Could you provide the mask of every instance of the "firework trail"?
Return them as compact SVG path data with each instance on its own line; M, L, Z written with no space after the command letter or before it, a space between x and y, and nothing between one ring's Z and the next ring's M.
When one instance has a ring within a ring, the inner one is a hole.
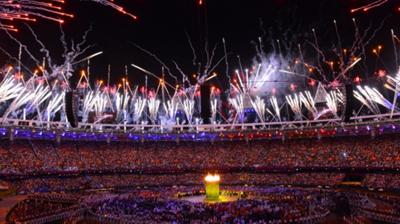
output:
M15 114L12 116L17 116L17 111L22 107L27 114L38 114L37 119L41 121L41 116L40 105L48 99L52 94L50 90L49 86L45 86L40 84L35 87L31 88L24 88L19 94L12 102L3 115L3 119L7 119L10 114Z
M326 97L326 104L329 110L335 117L336 118L338 118L338 107L340 103L343 103L343 100L341 96L341 92L339 91L331 91Z
M114 3L113 4L113 0L88 0L90 1L98 3L112 8L118 11L123 14L128 16L136 20L137 18L137 16L126 11L125 10L124 8Z
M267 108L267 112L273 116L273 118L278 119L276 120L281 121L281 117L279 103L278 105L277 98L274 96L273 95L270 99L270 102L272 107L272 111Z
M400 69L399 71L395 77L389 75L385 76L387 77L387 81L385 85L385 89L386 88L392 91L397 94L399 92L400 88Z
M183 107L185 115L189 125L192 124L193 117L194 111L195 101L190 99L185 99L183 102Z
M151 98L148 100L149 116L149 117L152 123L155 124L156 122L157 117L160 104L160 100L159 100L155 98Z
M263 99L261 99L258 95L255 100L251 100L251 103L256 112L261 123L264 123L265 121L264 116L265 118L265 113L266 105Z
M244 109L245 109L244 105L244 101L245 95L240 93L235 96L237 97L231 98L229 99L229 103L232 105L236 112L235 121L237 120L240 122L244 122Z
M300 120L302 119L302 110L301 112L302 106L302 102L298 94L294 94L293 98L292 95L288 95L285 97L288 104L295 115L295 119Z
M44 118L41 119L43 120L47 120L45 121L50 122L52 118L53 117L54 117L56 113L60 111L64 105L64 102L65 92L60 92L62 93L55 93L50 100L47 106L45 111Z
M115 104L115 108L117 113L116 120L120 122L122 121L126 122L127 120L127 113L129 104L131 97L128 93L128 92L123 93L125 94L118 93L114 94L116 95Z
M167 119L174 122L175 120L176 115L178 108L179 105L176 100L172 99L173 100L168 100L167 102L163 104L164 110L166 111Z
M142 98L137 98L134 103L133 117L133 121L136 125L137 124L139 123L141 118L143 114L143 112L146 106L147 100Z
M0 85L0 105L5 102L12 99L16 98L23 90L24 92L24 87L22 83L16 81L13 76L7 76L2 82Z
M61 24L64 23L64 18L66 17L71 18L75 17L71 14L63 11L64 0L0 0L0 29L3 29L11 31L19 31L10 21L28 21L35 22L39 18L52 21L57 22ZM118 11L123 14L135 19L138 17L124 10L124 8L116 4L111 0L87 0L94 2L110 7Z
M387 3L388 3L389 0L373 0L373 1L369 3L356 8L351 9L351 12L354 13L360 11L361 11L365 12L370 10L381 6Z
M303 92L305 93L300 93L299 95L300 99L303 104L307 109L310 112L314 115L318 113L318 110L317 110L315 105L315 101L310 92L308 91Z
M357 86L357 90L354 90L354 97L357 99L364 105L372 112L375 114L379 114L381 113L379 108L378 105L380 105L390 110L394 107L398 112L398 108L394 105L381 94L376 88L372 88L368 86Z
M211 121L212 123L216 123L216 118L218 110L218 101L217 99L213 99L213 101L212 99L210 103L211 107Z

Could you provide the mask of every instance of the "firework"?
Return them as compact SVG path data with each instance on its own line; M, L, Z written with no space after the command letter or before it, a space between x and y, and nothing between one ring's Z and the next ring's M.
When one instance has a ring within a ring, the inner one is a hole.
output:
M124 94L116 93L115 106L116 111L117 113L116 120L118 121L122 121L126 122L127 120L127 116L128 108L131 96L127 93L129 92L125 92ZM108 93L107 96L109 96Z
M302 112L301 110L302 106L302 102L298 94L294 94L294 96L288 95L285 97L288 104L295 115L296 119L302 119Z
M40 84L32 89L28 88L24 88L12 102L6 111L3 116L3 119L7 119L10 114L13 113L18 119L18 112L21 107L25 106L24 109L28 114L36 114L40 116L37 116L38 120L41 120L41 116L40 105L45 101L51 96L51 92L49 87Z
M280 109L279 105L277 101L277 98L274 96L273 95L270 99L270 102L272 107L272 111L267 108L267 112L273 116L273 119L278 119L276 120L281 121Z
M395 77L388 75L387 76L387 81L385 85L385 89L386 88L396 93L398 93L400 89L400 70L398 71Z
M326 97L326 105L327 105L329 110L335 117L336 119L338 116L338 106L342 101L341 97L340 96L340 92L338 91L331 91Z
M310 112L314 115L318 112L315 105L315 101L313 97L312 97L310 92L308 91L303 92L305 93L300 93L299 95L302 103L307 109Z
M378 105L380 105L390 110L395 107L392 103L383 96L376 88L372 88L368 86L357 86L357 90L354 90L354 97L357 99L364 105L372 112L376 114L380 114L380 111ZM395 109L398 110L398 108Z
M12 99L13 99L19 96L19 93L23 92L24 90L22 83L16 82L15 78L12 76L8 76L1 82L0 89L0 104Z
M256 71L249 71L247 68L244 73L245 74L240 74L239 70L235 71L238 82L236 79L233 79L234 83L231 84L232 87L239 92L249 95L252 94L256 94L260 92L267 83L271 80L271 76L277 72L277 68L273 65L269 63L265 62L264 64L258 64L257 69L254 70Z
M356 8L351 9L351 12L354 13L360 11L361 11L365 12L370 10L381 6L387 3L388 3L389 0L375 0L369 3Z
M189 125L199 124L199 117L195 117L201 110L199 86L219 76L214 70L224 58L228 69L225 39L223 39L225 56L212 66L216 46L209 52L206 46L207 63L199 63L194 51L193 62L198 70L193 76L194 82L189 82L187 76L174 60L176 69L182 76L182 82L169 84L163 76L168 75L177 80L177 76L168 68L168 64L163 62L153 53L143 50L161 64L161 75L157 75L136 65L132 64L134 68L146 73L146 85L131 88L127 80L123 79L122 83L116 86L110 86L110 73L106 87L101 80L93 86L94 81L90 79L90 60L102 53L86 54L89 47L85 47L86 33L83 37L81 43L68 45L63 34L61 40L64 51L62 64L54 64L50 52L32 31L44 59L34 57L38 52L29 51L27 46L13 38L20 47L18 57L9 56L18 63L18 69L9 68L0 73L6 73L0 84L0 111L5 119L14 118L53 121L56 113L61 113L61 122L66 122L63 99L66 92L75 89L69 85L69 80L76 72L73 67L82 62L87 62L87 67L81 74L76 88L83 98L78 113L82 123L87 123L91 115L95 114L95 120L90 122L99 123L112 111L115 115L114 123L120 128L122 124L125 130L132 124L142 124L143 131L148 118L154 128L159 123L161 130L164 125L172 130L177 118L177 110L182 110ZM221 110L225 104L219 96L221 92L230 94L231 116L225 121L234 124L246 122L245 115L245 108L253 108L257 115L257 120L263 123L307 119L301 111L310 112L315 120L327 113L332 113L336 119L344 101L343 94L335 88L343 83L351 83L350 71L364 59L364 40L357 29L355 45L347 50L341 46L336 23L334 23L338 42L334 47L334 52L329 53L327 58L319 47L315 29L313 30L315 43L311 43L316 48L318 55L317 65L305 62L301 46L298 59L287 62L274 54L266 56L258 50L258 55L249 69L243 69L239 59L240 69L236 70L232 77L228 76L230 91L216 91L214 86L211 92L211 120L215 125L218 112L221 119L225 119ZM373 113L379 114L382 107L397 111L396 103L389 102L377 89L366 86L359 86L354 92L355 97ZM282 80L283 73L315 81L312 86L319 82L315 95L305 89L295 94L287 95L288 89L278 87L278 82L288 83L299 88L304 88L291 78ZM388 76L386 87L395 93L397 99L400 81L400 74L395 77ZM27 55L35 62L34 72L30 72L21 61ZM155 78L159 83L157 90L148 90L147 77ZM281 117L281 110L284 105L294 112L294 117ZM316 104L322 105L326 104L322 111L317 110ZM191 49L195 51L194 47L189 39ZM267 93L272 88L272 97ZM109 1L95 1L103 4ZM272 116L267 119L266 112ZM330 67L330 73L325 72ZM328 95L327 89L331 90Z
M6 0L0 0L0 29L3 29L11 31L19 31L13 24L7 23L10 21L31 21L33 22L40 18L47 20L54 21L60 23L65 23L63 18L68 17L72 19L73 15L63 11L62 7L65 1L57 0ZM112 0L89 0L112 8L134 19L138 18L134 15L125 11L124 8L112 2Z
M159 100L155 98L151 98L148 100L149 116L149 117L153 124L155 124L157 119L158 111L160 104L160 100Z
M59 112L64 105L64 102L65 92L60 92L62 93L55 93L47 105L45 113L45 118L42 120L47 120L45 121L50 122L52 117L54 117L55 113Z
M214 99L210 101L211 109L211 119L212 123L216 123L216 118L218 110L217 105L218 107L218 100L216 99Z
M255 100L251 100L251 103L256 112L261 123L264 123L265 121L264 116L265 118L265 112L266 106L264 100L257 96Z
M164 110L165 110L167 115L167 119L171 121L175 121L176 113L178 109L178 105L177 101L172 99L173 100L169 100L165 103L163 103Z
M183 109L186 116L186 118L188 122L188 124L192 124L193 116L194 111L195 101L190 99L185 99L183 102Z
M239 120L239 122L244 122L244 94L237 94L237 96L229 99L229 103L232 105L236 112L236 116L234 120Z
M133 122L137 124L139 123L141 118L143 114L143 112L146 106L147 100L142 98L139 98L135 100L133 111Z
M387 83L383 86L386 86L384 87L394 92L393 101L393 105L391 109L390 116L391 119L395 110L395 106L397 102L398 95L400 90L400 69L399 69L395 77L389 76L387 76Z

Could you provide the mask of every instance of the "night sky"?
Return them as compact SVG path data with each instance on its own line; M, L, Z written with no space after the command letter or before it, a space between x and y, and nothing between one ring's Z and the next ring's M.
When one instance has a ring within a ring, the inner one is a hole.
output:
M106 79L107 65L111 65L113 82L119 82L124 73L124 66L134 63L156 74L161 74L161 66L154 59L135 47L135 43L156 54L172 68L174 67L171 61L175 60L188 75L193 74L198 69L192 65L192 52L187 40L186 34L191 38L199 58L205 60L204 45L206 39L211 49L216 43L220 43L216 53L216 59L223 56L221 39L225 37L229 54L230 71L238 67L236 55L240 55L244 66L250 66L255 55L255 51L252 43L261 36L265 45L264 50L268 52L274 50L270 42L279 39L291 45L304 44L306 39L310 39L312 27L316 29L322 48L329 48L336 40L332 21L336 18L344 46L353 35L351 18L355 17L362 28L370 24L376 28L386 17L386 22L370 45L381 44L390 48L390 28L400 32L398 21L399 17L395 1L366 13L351 14L350 9L364 1L348 0L212 0L205 0L205 5L201 6L197 5L195 0L120 0L116 2L123 6L128 11L138 15L139 19L135 21L107 7L85 1L69 0L64 11L75 13L75 18L67 19L63 27L69 39L79 39L85 30L92 26L92 30L89 35L88 43L95 44L90 53L104 50L104 54L91 61L92 77ZM42 40L54 54L54 61L62 51L59 42L60 33L57 24L47 21L40 20L36 23L31 25ZM35 45L30 34L23 24L18 24L20 31L16 36L34 49ZM3 32L0 36L3 48L16 55L18 47L10 41ZM144 74L129 67L129 79L135 83L143 83ZM4 54L0 54L0 58L3 63L11 63ZM394 69L391 61L385 64L388 70ZM225 71L224 63L216 69L221 72ZM83 63L78 66L78 70L85 67L87 63ZM393 54L388 54L382 57L389 59ZM288 49L288 54L297 48ZM25 64L33 66L28 60ZM174 69L175 74L179 73Z

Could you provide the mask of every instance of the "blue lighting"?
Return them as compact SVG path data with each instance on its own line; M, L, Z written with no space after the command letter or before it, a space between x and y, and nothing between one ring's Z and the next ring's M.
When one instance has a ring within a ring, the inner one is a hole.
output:
M17 127L12 129L0 127L0 137L7 137L11 129L13 134L16 139L50 140L55 141L59 135L60 140L73 141L128 141L137 142L144 141L148 142L161 141L167 141L171 142L178 141L190 141L205 142L218 141L243 140L248 137L250 139L282 139L282 134L289 138L304 137L301 133L288 131L286 132L266 130L264 131L245 132L241 133L240 130L228 132L205 132L169 133L115 133L84 131L68 131L58 132L53 130L21 128ZM356 135L360 136L365 135L371 135L371 132L377 130L378 126L374 127L370 125L364 125L364 126L329 129L326 129L327 136L334 136L338 137L343 136L351 136ZM379 126L379 132L373 134L391 134L400 132L400 127L395 124L387 124ZM314 129L308 130L309 137L315 137L319 129Z
M7 134L7 129L5 128L0 128L0 136L6 136Z

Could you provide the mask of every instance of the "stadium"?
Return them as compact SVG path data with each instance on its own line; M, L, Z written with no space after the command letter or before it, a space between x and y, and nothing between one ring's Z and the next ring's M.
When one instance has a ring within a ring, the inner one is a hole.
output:
M126 26L114 26L121 20L139 19L132 12L131 7L147 3L126 3L128 10L113 1L89 1L88 5L59 1L0 1L0 30L6 42L0 45L0 59L9 63L0 69L0 223L15 224L19 223L30 224L59 223L74 224L184 223L257 223L261 224L300 223L400 223L400 93L400 73L397 56L397 48L400 42L392 28L390 38L378 32L386 27L383 21L376 29L359 25L353 17L354 35L338 29L339 22L333 21L334 47L327 47L331 41L318 36L316 30L300 38L309 38L295 47L295 52L278 39L269 54L265 46L266 32L253 43L257 55L247 62L227 51L227 37L210 49L207 37L213 30L208 21L208 9L212 13L226 5L213 1L193 1L189 12L198 13L200 32L200 47L196 46L196 39L186 33L187 42L193 55L192 72L185 72L185 65L172 60L173 67L148 50L134 43L134 48L152 59L162 69L159 74L132 59L124 68L122 78L111 75L111 64L107 68L107 77L96 74L98 68L92 63L104 54L114 63L122 59L110 59L118 55L129 58L129 54L120 50L115 55L109 51L92 51L87 31L79 38L82 42L67 41L70 34L61 28L61 42L64 52L60 58L50 58L60 49L48 50L38 34L58 23L62 24L74 15L62 11L65 3L68 10L83 9L83 20L101 21L102 10L117 12L119 16L103 16L113 23L94 26L94 41L104 42L102 27L112 26L116 32L135 32ZM371 11L379 17L394 5L391 1L356 1L356 6L338 1L325 7L343 6L348 14ZM255 15L265 15L263 6L278 10L297 3L275 2L252 6ZM370 40L392 44L392 62L387 61L383 46ZM15 20L32 21L43 20L35 32L35 26L18 24ZM176 0L175 4L158 3L170 11L183 2ZM161 14L158 18L162 27L171 22ZM314 3L299 8L308 15ZM230 10L242 10L235 2ZM374 16L358 16L364 22ZM157 22L144 21L143 24L157 26ZM373 45L372 56L365 52ZM179 43L175 46L177 56L180 50ZM142 38L149 39L151 35L146 33ZM49 37L48 42L53 43L55 37ZM374 71L371 76L365 71ZM151 29L141 27L144 32ZM237 24L228 29L236 29Z

